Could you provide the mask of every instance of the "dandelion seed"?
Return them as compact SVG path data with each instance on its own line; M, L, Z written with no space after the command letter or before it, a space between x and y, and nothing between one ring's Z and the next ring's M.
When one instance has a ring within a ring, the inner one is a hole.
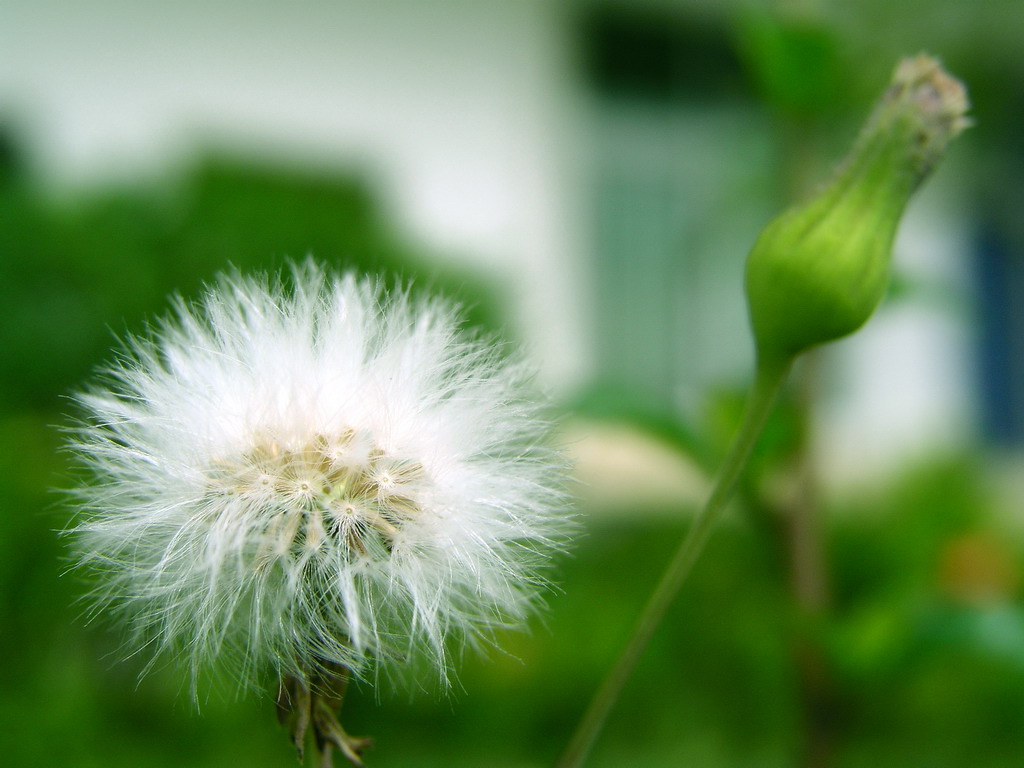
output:
M117 610L133 630L136 642L184 656L194 678L208 663L224 666L245 684L273 674L281 683L279 705L293 716L293 736L300 753L310 721L324 750L332 744L354 762L365 745L325 719L324 704L337 703L349 673L365 679L403 676L424 658L447 680L451 644L487 640L498 627L521 625L538 603L546 560L568 535L559 456L547 446L548 425L527 397L528 372L457 330L457 316L446 304L385 292L377 283L327 274L310 262L292 269L294 288L235 275L223 278L195 305L178 302L175 315L146 338L132 341L124 360L108 370L106 385L79 397L87 415L73 446L95 479L79 490L81 518L72 530L83 565L95 571L97 610Z

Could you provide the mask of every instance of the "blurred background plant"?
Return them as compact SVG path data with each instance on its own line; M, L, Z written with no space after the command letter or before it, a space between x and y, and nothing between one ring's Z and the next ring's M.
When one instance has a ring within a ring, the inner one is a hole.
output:
M116 663L117 632L83 622L58 530L68 517L52 487L66 485L67 461L57 451L71 393L124 335L166 309L168 293L191 294L223 267L270 268L308 253L337 266L399 275L462 300L471 322L527 344L565 415L566 439L575 454L586 535L558 574L562 587L533 635L505 638L508 654L466 659L454 698L430 692L411 700L364 688L354 692L344 714L351 730L377 736L371 766L520 766L553 762L688 522L735 427L752 360L742 296L743 258L764 222L826 174L899 56L927 49L970 86L976 122L913 206L896 249L897 280L879 313L859 336L807 360L763 441L743 492L638 669L591 760L592 765L1018 766L1024 733L1024 471L1024 273L1023 6L1016 2L708 3L691 0L628 2L313 2L304 4L17 0L0 9L0 532L0 753L13 766L288 765L294 759L266 700L234 699L230 686L214 686L196 715L177 669L162 667L138 682L144 659Z

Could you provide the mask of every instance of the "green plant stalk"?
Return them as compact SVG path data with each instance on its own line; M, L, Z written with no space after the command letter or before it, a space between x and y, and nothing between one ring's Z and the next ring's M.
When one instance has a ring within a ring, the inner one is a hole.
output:
M583 764L639 659L703 550L715 523L725 508L746 465L790 369L793 358L758 360L754 383L741 424L717 477L711 493L648 601L623 651L597 691L566 749L557 764L558 768L576 768Z
M734 489L796 355L854 332L868 320L886 291L893 240L901 217L911 194L932 171L951 140L968 125L966 89L929 56L921 55L900 61L889 85L832 182L808 201L785 212L766 226L747 258L745 288L757 355L756 377L743 420L708 499L647 604L626 647L597 692L558 766L574 768L584 761L639 658L691 570Z

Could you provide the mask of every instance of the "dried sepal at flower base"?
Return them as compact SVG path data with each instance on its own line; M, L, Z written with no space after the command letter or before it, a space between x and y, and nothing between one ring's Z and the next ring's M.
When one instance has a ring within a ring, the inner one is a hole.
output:
M87 414L74 445L95 479L78 490L82 517L72 531L84 566L94 570L97 612L117 611L135 632L135 641L184 656L194 676L207 665L220 665L245 684L276 676L293 703L307 690L311 704L291 705L298 730L312 725L325 750L330 743L356 760L364 744L347 736L325 716L343 678L402 680L424 660L446 680L451 643L488 641L496 628L522 624L540 600L548 556L565 542L571 526L561 485L563 461L549 446L549 425L531 396L527 369L459 330L457 315L443 302L418 300L353 277L333 277L309 262L293 269L290 289L280 281L225 277L196 306L178 302L176 314L143 339L133 341L121 362L107 370L107 384L80 397Z
M340 668L320 678L311 689L304 680L289 678L280 685L276 704L279 722L289 728L291 738L300 762L304 761L306 740L311 727L315 744L320 755L322 768L329 768L332 764L332 749L338 749L347 760L355 765L362 765L362 753L372 745L372 739L350 736L338 721L337 714L341 707L349 682L348 670Z

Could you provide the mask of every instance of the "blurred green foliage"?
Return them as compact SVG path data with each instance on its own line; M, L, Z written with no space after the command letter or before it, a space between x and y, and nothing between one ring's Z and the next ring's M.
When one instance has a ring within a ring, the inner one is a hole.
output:
M849 93L843 86L849 75L843 71L839 60L840 46L835 29L822 20L808 15L773 13L762 7L750 5L737 19L737 43L762 99L765 103L792 116L805 119L836 113Z
M463 303L469 323L495 329L500 308L479 280L440 271L414 249L399 240L381 218L368 190L358 180L231 158L215 157L200 161L184 181L168 188L103 190L56 203L34 194L28 179L7 168L0 176L0 238L5 252L0 264L0 299L5 317L0 333L5 364L0 375L0 401L8 406L49 403L55 393L68 393L107 355L113 335L142 331L144 319L166 311L168 294L195 296L204 282L230 267L244 271L277 269L289 261L312 256L335 267L414 281L414 290L437 290Z
M418 262L391 240L365 192L353 184L211 160L169 201L137 193L104 194L72 205L47 203L27 187L7 182L0 236L14 258L3 259L4 345L0 431L0 653L9 661L0 668L0 747L9 766L141 766L291 765L294 760L268 698L214 693L193 707L178 669L165 664L139 680L145 658L120 659L117 630L84 621L59 536L68 514L48 489L66 485L57 429L70 405L60 399L109 354L112 321L137 331L146 316L165 307L164 293L177 286L188 296L228 260L242 268L273 266L295 251L346 251L359 267L415 275ZM894 484L828 510L827 548L835 600L820 630L841 703L835 735L838 766L1016 766L1024 733L1024 619L1019 590L1020 543L991 527L991 500L976 460L964 457L915 468ZM487 657L467 656L452 698L434 690L411 699L359 685L346 705L345 720L351 731L377 737L370 764L404 766L512 766L549 764L564 744L583 703L623 640L685 526L670 515L636 520L627 514L590 523L574 557L562 563L547 619L531 635L509 634ZM789 595L785 563L756 517L746 517L718 530L687 589L644 659L595 755L593 765L793 766L802 741L795 646L802 620ZM686 426L613 392L596 392L578 408L600 418L626 417L712 468L735 423L741 397L723 396L707 412L706 424ZM762 444L751 483L781 471L799 443L799 413L791 402L776 415ZM478 320L497 310L478 299Z

